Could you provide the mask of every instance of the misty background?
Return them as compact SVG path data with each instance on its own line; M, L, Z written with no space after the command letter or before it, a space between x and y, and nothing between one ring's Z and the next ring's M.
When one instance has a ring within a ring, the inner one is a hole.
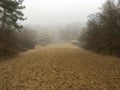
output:
M9 45L12 41L16 42L16 48L24 49L29 48L33 48L37 45L42 45L46 46L53 43L77 43L78 46L81 47L88 49L88 48L92 49L97 50L105 48L105 52L109 44L111 44L109 47L111 51L111 46L113 49L113 46L118 47L117 43L119 40L119 14L120 4L119 0L94 0L90 1L82 0L34 0L24 0L22 1L23 9L19 8L15 17L12 16L11 11L9 8L5 7L3 7L3 9L1 13L1 18L3 18L1 21L1 26L2 24L1 31L2 31L6 31L4 36L4 32L3 33L3 38L5 38ZM13 3L8 6L14 5L11 7L16 8ZM14 3L16 1L5 1ZM6 16L6 14L11 14L11 16ZM19 16L23 18L15 18ZM21 1L17 1L19 2L18 6L19 5ZM113 41L114 41L115 45L113 45ZM9 10L7 11L6 12L6 8ZM23 29L22 27L21 25L23 25ZM26 18L28 19L23 19ZM9 23L12 22L14 23ZM15 37L17 38L12 38ZM15 45L10 45L13 46Z
M28 19L23 22L20 22L26 27L27 27L31 28L36 31L37 31L37 33L36 37L38 37L36 40L41 42L40 37L42 36L40 35L41 33L43 38L44 36L43 32L44 33L48 33L44 35L50 36L49 37L49 38L51 37L53 42L58 42L69 41L77 39L79 36L83 27L85 27L88 17L88 15L99 11L99 7L106 1L104 0L94 0L90 1L86 0L33 0L25 0L23 4L23 5L27 6L26 7L23 11L25 15L27 18Z
M33 0L35 1L31 0L25 0L23 4L26 6L26 10L25 8L24 13L25 15L28 19L22 23L24 23L24 25L29 25L27 24L31 25L29 24L36 26L61 26L75 22L78 22L82 24L85 24L87 20L88 15L89 15L98 11L100 6L106 1L104 0L88 0L90 1L86 0Z

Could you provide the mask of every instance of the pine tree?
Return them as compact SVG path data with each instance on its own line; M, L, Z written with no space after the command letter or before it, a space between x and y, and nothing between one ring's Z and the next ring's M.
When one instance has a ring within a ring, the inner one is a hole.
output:
M7 28L11 29L12 30L16 30L17 29L18 30L22 28L22 25L19 25L18 22L20 20L25 20L25 18L23 18L24 14L20 11L26 7L24 6L22 6L23 0L1 0L0 3L0 12L1 14L0 19L2 27L1 25L2 28L0 29L4 32L6 29Z

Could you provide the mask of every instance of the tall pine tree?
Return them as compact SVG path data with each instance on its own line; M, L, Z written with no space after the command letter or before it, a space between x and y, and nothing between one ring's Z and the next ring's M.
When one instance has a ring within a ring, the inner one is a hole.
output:
M16 30L17 29L18 30L22 28L22 25L19 25L18 22L20 20L25 20L25 18L23 18L24 14L20 11L26 7L24 6L22 6L23 0L0 0L0 14L1 12L0 17L1 25L1 29L3 32L7 29L8 30Z

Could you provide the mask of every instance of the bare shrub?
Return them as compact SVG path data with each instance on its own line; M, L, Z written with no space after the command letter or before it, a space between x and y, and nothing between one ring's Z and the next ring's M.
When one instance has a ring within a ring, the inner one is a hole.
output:
M113 0L107 0L105 4L104 4L100 10L101 10L100 12L93 14L89 16L89 19L87 23L87 27L84 29L83 33L80 37L79 40L81 44L81 46L87 49L94 51L106 53L111 54L120 54L120 5L119 3L115 3L115 1Z

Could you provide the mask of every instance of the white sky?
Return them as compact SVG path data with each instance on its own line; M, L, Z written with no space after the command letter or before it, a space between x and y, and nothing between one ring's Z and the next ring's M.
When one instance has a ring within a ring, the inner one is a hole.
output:
M104 0L24 0L24 4L26 7L26 9L24 11L25 16L28 18L25 22L24 20L24 24L41 25L46 26L63 25L68 24L74 22L78 22L78 21L82 22L86 22L87 20L87 16L98 11L99 9L97 8L101 7L101 5L106 1Z

